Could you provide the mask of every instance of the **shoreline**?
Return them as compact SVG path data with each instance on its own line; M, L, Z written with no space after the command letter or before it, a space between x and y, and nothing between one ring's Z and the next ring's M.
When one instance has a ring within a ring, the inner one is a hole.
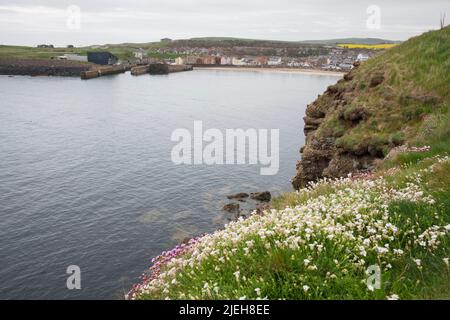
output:
M103 69L107 69L104 75L111 74L108 69L115 68L119 66L98 66L93 64L59 60L31 59L16 59L12 58L6 59L0 58L0 75L13 76L23 75L34 76L52 76L73 77L80 76L84 79L83 74L88 73L95 73ZM331 71L316 69L310 69L287 67L266 67L236 66L195 65L194 65L194 70L228 71L247 72L274 73L298 73L314 75L343 77L347 72ZM167 68L175 70L168 70L162 73L169 73L181 71L189 71L185 69L178 70L179 66L170 66ZM98 76L86 77L87 79Z
M330 71L315 69L290 68L286 67L264 68L258 67L205 67L195 66L193 70L204 70L223 71L227 71L250 72L256 72L279 73L300 73L316 75L323 75L338 76L343 77L347 72Z

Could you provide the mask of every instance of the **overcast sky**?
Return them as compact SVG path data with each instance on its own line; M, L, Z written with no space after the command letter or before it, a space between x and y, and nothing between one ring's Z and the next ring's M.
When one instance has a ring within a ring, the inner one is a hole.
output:
M60 46L68 44L81 45L130 42L147 42L169 37L174 39L207 36L226 36L262 39L297 40L323 39L349 37L377 37L395 40L403 40L426 31L438 28L440 14L446 12L447 24L450 19L450 0L374 0L370 1L322 0L134 0L62 0L8 1L0 0L0 44L35 45L41 43L49 43Z

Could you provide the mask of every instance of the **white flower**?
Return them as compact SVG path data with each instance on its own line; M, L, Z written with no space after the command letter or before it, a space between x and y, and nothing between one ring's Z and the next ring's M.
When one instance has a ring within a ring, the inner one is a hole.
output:
M386 269L390 269L398 257L408 255L421 245L428 250L433 251L443 245L442 239L450 229L450 225L436 225L424 230L411 219L407 219L397 227L393 223L397 220L394 212L389 211L392 201L405 201L429 203L434 201L423 188L425 177L433 171L429 168L421 177L419 172L407 176L407 185L401 188L395 188L383 178L363 179L352 178L326 179L308 184L307 188L296 192L299 197L306 197L307 201L293 207L280 210L270 209L263 215L253 215L245 219L228 223L223 229L201 237L184 248L187 253L168 260L166 256L162 255L164 271L156 272L151 281L141 284L138 290L130 295L131 299L136 298L143 294L162 293L166 296L170 293L178 298L182 295L169 285L176 284L182 275L195 277L211 256L215 262L210 269L220 272L223 264L238 265L243 263L237 251L244 247L243 251L253 259L258 258L253 250L255 239L271 253L276 250L286 252L291 251L288 256L295 260L299 252L306 253L305 259L298 261L308 270L322 269L323 265L319 264L315 257L317 252L327 252L329 242L339 245L348 243L347 250L343 248L339 255L331 256L335 264L343 274L351 272L365 264L364 257L376 252ZM216 292L217 284L209 284L198 297L189 295L189 299L210 298L210 292ZM402 249L393 247L402 236L410 236L415 240ZM323 282L324 289L330 286L336 276L329 272ZM237 266L233 274L237 281L242 283L246 281ZM316 191L323 187L332 188L332 192L317 196ZM411 259L421 270L423 266L421 259ZM310 287L302 284L299 289L309 293ZM309 271L300 281L308 283ZM262 297L262 292L256 287L257 298ZM442 258L443 262L448 266L450 258ZM394 293L386 298L399 298ZM268 279L263 278L259 279L261 284ZM436 162L443 163L439 157ZM223 292L220 288L224 296L230 292Z
M381 255L386 253L390 250L384 247L377 247L376 250L380 255Z
M246 296L241 296L243 297L239 297L239 300L246 300L247 299Z
M389 300L399 300L399 296L397 294L393 294L391 295L386 297L388 301Z

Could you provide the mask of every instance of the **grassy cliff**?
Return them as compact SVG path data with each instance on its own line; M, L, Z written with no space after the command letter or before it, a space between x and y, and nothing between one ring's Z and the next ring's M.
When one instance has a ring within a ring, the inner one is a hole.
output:
M303 176L304 187L273 200L272 209L229 224L222 230L193 239L155 258L149 272L144 275L141 283L133 287L126 298L133 299L408 299L450 298L449 240L450 222L450 127L449 122L450 56L450 28L417 37L359 66L342 81L331 87L308 108L306 129L308 134L304 155L315 150L317 155L301 165L315 166L309 176ZM347 176L348 172L357 171L353 164L364 160L368 170ZM337 169L342 159L350 159L352 165L343 170L329 168L332 160ZM341 174L346 177L327 178Z
M339 177L352 172L374 169L393 148L406 144L411 145L435 144L449 140L450 74L450 27L441 30L429 32L414 38L362 64L354 69L336 84L332 86L306 109L305 124L306 144L302 151L302 159L298 165L298 172L293 181L294 187L298 189L308 182L324 177Z

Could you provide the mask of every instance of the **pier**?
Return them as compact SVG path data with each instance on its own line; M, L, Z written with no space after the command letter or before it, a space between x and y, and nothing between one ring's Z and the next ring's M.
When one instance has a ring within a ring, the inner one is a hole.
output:
M163 75L171 73L181 72L188 71L193 71L193 65L171 65L160 63L155 64L142 65L132 66L115 66L101 67L97 69L84 71L80 73L81 79L86 80L108 75L123 73L127 71L130 71L132 75L137 76L145 74L159 75Z
M111 66L101 67L94 70L90 70L81 72L80 75L81 79L86 80L100 77L102 76L115 74L124 73L129 70L130 70L130 67L125 65L119 65L117 66Z

